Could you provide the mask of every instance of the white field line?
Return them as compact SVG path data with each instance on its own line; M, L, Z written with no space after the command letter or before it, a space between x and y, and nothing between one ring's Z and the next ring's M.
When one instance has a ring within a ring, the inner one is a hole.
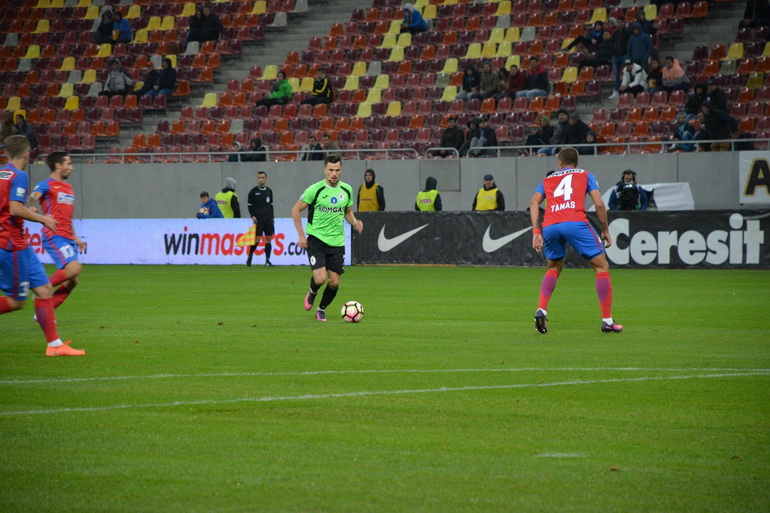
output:
M16 379L0 380L0 385L16 385L50 383L56 384L108 381L141 380L192 378L241 377L319 376L324 375L389 374L470 373L511 373L534 372L599 372L610 371L633 372L737 372L770 373L770 368L753 368L749 369L733 368L652 368L632 367L546 368L532 367L534 368L453 369L413 369L357 370L332 370L289 372L236 372L185 374L167 374L69 378L25 379Z
M326 394L310 394L294 396L279 396L249 397L229 399L216 399L189 401L177 401L165 403L135 404L128 404L96 407L64 408L41 410L9 411L0 412L0 417L27 415L38 415L60 413L69 413L92 412L146 408L165 408L183 406L216 405L239 403L254 403L364 397L369 396L379 396L473 391L516 389L584 385L678 380L765 376L770 375L764 370L760 372L750 372L684 375L663 377L659 376L654 376L630 378L619 378L592 380L577 380L549 383L530 383L501 385L450 387L392 390L366 391Z

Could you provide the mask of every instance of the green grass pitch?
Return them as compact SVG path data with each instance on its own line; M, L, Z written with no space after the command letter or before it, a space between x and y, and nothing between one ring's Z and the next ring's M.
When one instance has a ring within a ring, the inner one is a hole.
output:
M121 266L86 266L76 291L57 312L60 335L88 353L84 358L44 358L44 340L30 308L0 317L0 512L548 512L754 512L770 510L770 273L761 271L612 270L615 319L626 327L621 335L602 334L593 274L589 269L565 269L549 306L549 334L539 335L532 324L543 269L397 267L349 267L325 324L301 307L310 277L309 268ZM345 324L337 313L346 300L361 301L367 312L360 325Z

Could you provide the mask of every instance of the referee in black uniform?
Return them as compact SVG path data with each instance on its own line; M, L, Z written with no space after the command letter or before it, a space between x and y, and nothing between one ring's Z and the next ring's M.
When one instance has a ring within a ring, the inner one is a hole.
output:
M271 189L266 186L267 178L267 174L263 171L257 172L257 186L252 189L248 195L248 208L252 221L256 225L255 244L249 247L249 252L246 265L251 267L253 254L263 233L265 237L265 251L266 259L265 266L270 268L273 264L270 261L272 246L271 242L275 231L274 223L273 194Z

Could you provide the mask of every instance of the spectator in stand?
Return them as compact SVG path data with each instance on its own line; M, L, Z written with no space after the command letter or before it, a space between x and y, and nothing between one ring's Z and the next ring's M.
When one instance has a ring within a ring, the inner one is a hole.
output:
M228 158L228 162L238 162L242 161L242 148L240 143L236 141L233 146L233 153L230 154Z
M574 111L569 115L567 131L565 142L565 146L577 147L588 142L587 138L590 128L581 120L578 112Z
M652 53L653 47L650 35L641 31L641 27L638 23L634 23L632 27L633 34L628 38L627 49L627 58L638 64L646 71L649 65L648 60Z
M250 144L244 155L241 156L241 161L246 162L265 162L267 159L267 148L262 143L261 139L258 135L250 140Z
M483 64L479 87L479 97L483 100L495 96L498 92L498 76L492 69L491 62L484 62Z
M627 57L627 53L628 41L632 33L631 27L631 23L627 23L621 28L612 33L612 43L613 47L612 54L612 62L614 73L614 85L613 92L609 99L614 99L618 98L623 73L624 63Z
M464 74L461 88L462 90L457 94L456 99L467 100L479 97L480 74L471 63L466 68Z
M479 134L475 142L472 139L468 153L468 157L475 157L494 156L497 150L481 150L481 148L488 147L494 147L498 146L498 143L495 129L489 125L489 119L485 116L481 116L479 119Z
M190 41L204 42L205 41L217 41L221 36L223 29L221 21L217 15L212 12L212 8L210 4L204 4L203 6L199 6L195 14L189 19L189 29L185 39L185 48Z
M527 85L527 79L526 74L521 71L515 64L512 64L507 86L508 94L511 99L515 99L517 93L522 90L526 89Z
M34 128L25 118L23 114L16 114L15 119L15 123L13 127L13 133L9 135L21 135L26 137L29 143L31 151L38 147L38 139Z
M520 91L516 94L516 97L524 97L531 98L539 96L547 96L549 88L548 75L547 70L539 63L539 59L535 56L531 56L529 61L530 65L527 75L527 89Z
M695 130L695 134L693 137L693 141L701 141L710 139L710 136L707 130L705 120L705 116L702 110L697 113L695 118L691 122ZM700 143L699 146L702 151L710 151L711 147L710 143Z
M714 140L718 139L722 140L739 138L738 122L732 117L725 112L717 109L709 100L703 103L701 108L704 115L704 121L709 138ZM711 151L727 151L731 150L731 143L726 141L711 143Z
M319 161L324 160L325 156L321 145L313 135L309 135L307 144L303 145L300 150L301 154L301 161Z
M153 62L147 62L147 70L146 74L143 79L142 87L131 92L132 95L141 96L147 93L152 90L157 80L160 70L155 70Z
M630 59L626 59L622 82L620 88L621 93L629 92L635 97L638 93L644 91L647 80L647 76L643 68L639 64L635 63Z
M537 155L553 155L557 154L565 143L569 126L569 114L565 109L560 109L557 113L557 118L558 122L555 128L552 136L549 142L550 146L542 148L537 151Z
M331 140L329 134L325 133L322 136L323 148L326 152L326 156L330 155L335 154L341 157L341 153L338 152L341 150L340 145L336 142Z
M273 85L272 90L268 97L262 99L257 102L257 106L265 106L269 107L275 105L282 105L287 103L291 100L293 91L284 71L279 71L277 75L277 82Z
M318 104L330 104L333 100L333 93L331 81L328 78L324 69L323 68L319 68L316 73L312 91L310 96L307 97L300 103L305 104L309 104L314 106Z
M468 121L467 125L468 129L465 134L465 141L461 147L459 151L461 157L465 156L467 152L471 147L473 140L478 141L480 134L479 122L478 118L474 117Z
M145 93L146 95L154 97L161 95L170 95L173 93L176 83L177 75L170 58L164 58L162 61L162 69L157 74L150 90Z
M607 21L607 26L605 31L610 33L611 35L615 33L619 28L619 24L617 19L613 17L609 17Z
M686 113L683 110L677 113L676 123L671 140L674 141L680 141L679 143L671 145L668 150L671 152L683 151L681 152L689 152L693 150L693 144L684 144L685 141L691 141L694 137L695 131L692 125L688 122Z
M510 73L508 70L503 67L498 70L497 93L495 96L496 102L505 97L509 97L508 88Z
M647 90L652 92L658 88L662 83L663 76L663 72L659 62L657 58L651 57L649 65L649 70L647 73Z
M718 84L715 80L711 80L708 84L707 95L708 97L708 101L712 104L714 109L722 111L727 113L728 110L725 92L720 88L719 89Z
M603 39L603 35L605 31L603 21L596 21L593 26L592 30L586 35L577 36L564 50L568 52L573 48L580 44L584 45L589 53L595 52Z
M698 113L700 113L702 104L708 99L707 88L706 84L696 84L694 87L694 92L687 100L685 106L685 112L687 115L687 120L691 121L697 117Z
M204 22L205 16L203 12L203 8L200 4L196 10L195 14L188 19L188 30L184 42L185 49L190 41L202 42Z
M743 17L743 18L739 24L739 28L757 28L770 26L770 2L767 0L748 0Z
M109 73L103 89L99 94L99 95L111 97L114 95L118 95L125 96L129 93L129 89L133 86L133 81L129 75L123 70L120 60L116 58L111 61L111 69Z
M652 22L646 19L646 14L643 8L640 8L636 14L636 21L639 25L642 33L652 36L656 33L657 29L653 26Z
M662 71L662 84L656 90L663 90L669 93L675 90L680 90L687 91L689 88L689 81L679 61L670 55L665 58L665 65Z
M114 18L113 31L117 31L117 37L112 42L113 44L120 43L130 43L133 38L132 32L129 20L125 19L120 12L116 11L114 14Z
M527 150L519 152L521 156L525 156L529 155L529 151L536 151L544 146L549 144L554 133L554 127L551 126L550 119L547 115L543 114L538 117L539 126L537 128L533 127L533 132L526 138L526 145L532 147Z
M581 155L594 155L598 154L598 148L594 145L598 142L597 139L597 134L593 130L589 130L586 136L586 141L587 145L576 148Z
M112 11L104 11L101 16L101 21L96 30L94 37L94 42L99 45L103 44L112 43L113 39L113 32L114 20Z
M404 5L404 16L401 28L401 32L409 32L413 35L417 33L425 32L429 29L427 23L419 12L410 2Z
M579 70L587 66L595 68L602 65L612 65L612 52L613 50L612 35L609 31L605 30L602 34L602 39L596 47L594 58L584 59L578 62L578 68Z
M2 129L0 131L0 144L3 144L6 138L14 134L14 127L13 112L9 111L5 111L4 116L4 121L2 125Z
M457 120L455 116L450 116L447 120L447 127L444 131L441 138L440 147L445 148L453 148L459 151L462 147L465 140L465 134L461 127L457 126ZM437 155L443 158L455 154L449 150L438 150Z

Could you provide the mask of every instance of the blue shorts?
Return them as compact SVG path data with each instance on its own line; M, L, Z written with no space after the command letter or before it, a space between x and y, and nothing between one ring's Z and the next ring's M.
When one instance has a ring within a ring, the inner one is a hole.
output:
M17 301L25 301L29 294L29 290L48 284L49 280L42 265L32 249L28 247L23 250L15 251L0 250L0 289L8 296Z
M584 259L589 260L605 252L600 238L589 222L577 221L570 221L550 225L544 228L542 232L544 240L545 257L551 260L563 259L566 254L566 243L570 244Z
M58 270L64 268L69 262L78 260L78 247L74 240L60 236L55 235L48 237L44 237L42 244L45 250L52 259Z

